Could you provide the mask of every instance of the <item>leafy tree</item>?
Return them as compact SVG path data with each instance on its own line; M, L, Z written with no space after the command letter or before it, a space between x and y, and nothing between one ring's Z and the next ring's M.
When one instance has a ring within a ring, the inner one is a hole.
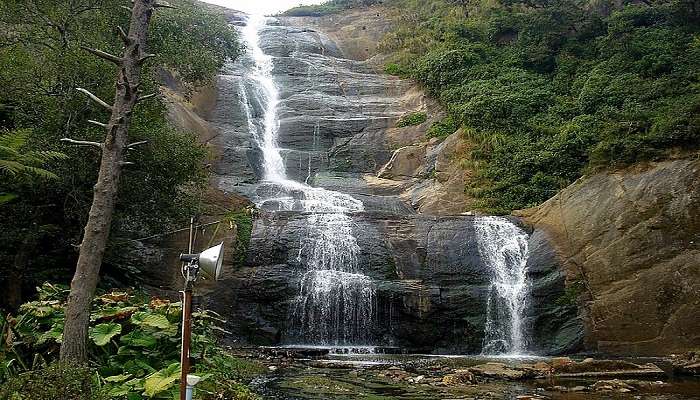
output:
M514 209L537 205L591 169L616 167L640 161L661 159L676 151L696 151L700 145L700 78L697 67L700 63L700 28L695 2L667 0L642 4L630 2L620 4L604 1L593 4L575 0L477 2L390 0L388 4L395 7L395 29L385 37L380 48L392 54L388 66L419 81L444 104L455 122L475 144L464 162L477 169L466 190L480 199L484 210L507 213Z
M96 178L100 153L95 148L68 146L58 140L67 137L88 141L103 141L104 132L88 120L105 121L106 112L92 105L76 88L86 88L100 98L111 101L114 91L115 70L112 65L91 55L80 47L100 48L113 54L121 51L121 43L114 30L115 25L127 26L128 15L121 0L78 1L72 0L9 0L0 2L0 117L0 131L26 131L27 139L23 151L50 151L65 153L68 161L50 161L44 168L55 174L59 179L1 179L2 191L17 194L17 199L0 207L0 256L23 264L21 277L11 274L5 264L0 275L0 286L7 291L30 293L37 282L47 280L68 281L76 262L76 247L80 241ZM167 121L167 110L161 97L141 104L133 113L131 134L133 142L149 140L148 144L128 152L126 161L133 163L124 169L124 186L120 189L108 252L125 239L143 237L173 229L197 211L206 177L202 162L207 153L193 134L176 129ZM153 37L149 51L159 53L152 62L146 64L141 87L144 94L157 93L164 68L186 89L186 95L198 86L208 84L228 58L235 58L240 51L235 32L225 17L190 0L171 0L178 9L156 14L153 23ZM4 296L0 306L10 308L19 304L17 299L9 303Z

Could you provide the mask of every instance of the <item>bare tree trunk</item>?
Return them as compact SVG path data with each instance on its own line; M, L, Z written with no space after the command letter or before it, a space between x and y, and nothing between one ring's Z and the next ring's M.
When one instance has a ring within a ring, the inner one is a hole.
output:
M99 273L110 230L122 170L124 154L128 146L128 131L133 110L139 100L143 99L139 91L141 68L144 61L152 56L145 53L147 42L149 24L153 10L159 5L153 0L134 0L133 5L130 26L128 35L119 28L120 35L125 45L123 55L119 57L94 49L85 49L93 54L116 64L119 68L114 105L109 105L84 89L77 89L89 96L97 103L111 111L109 123L105 125L106 137L103 143L89 143L103 148L97 184L94 189L94 197L86 226L75 273L71 283L71 288L65 312L65 324L60 354L61 362L85 363L87 359L86 343L91 303L99 278Z

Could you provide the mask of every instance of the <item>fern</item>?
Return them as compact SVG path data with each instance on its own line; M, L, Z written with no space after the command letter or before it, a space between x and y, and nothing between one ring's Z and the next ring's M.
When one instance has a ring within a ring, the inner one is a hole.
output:
M42 150L38 151L30 150L24 151L28 140L31 134L31 130L25 129L19 130L0 132L0 174L16 177L20 176L50 180L59 179L56 174L41 167L48 162L67 159L66 155L59 152Z

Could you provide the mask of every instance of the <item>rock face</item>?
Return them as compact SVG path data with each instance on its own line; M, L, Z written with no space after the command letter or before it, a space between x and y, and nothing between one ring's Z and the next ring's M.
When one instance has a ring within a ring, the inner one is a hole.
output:
M481 256L474 224L480 218L463 214L471 204L463 189L468 172L459 166L458 157L468 146L460 131L443 140L425 140L425 130L443 114L438 105L414 87L413 83L377 73L370 63L345 58L343 51L326 34L304 26L300 20L272 20L260 32L260 47L274 59L273 77L280 93L278 106L279 132L277 139L289 179L351 195L364 203L364 211L351 214L353 234L360 249L357 265L376 285L376 322L370 327L374 345L397 346L422 352L479 353L482 346L491 272ZM205 301L228 319L232 342L256 344L294 344L289 332L291 309L299 293L304 266L300 256L303 243L309 239L308 220L306 213L275 211L274 203L268 202L255 219L248 254L241 266L226 266L226 278ZM275 187L263 181L262 151L250 132L249 122L263 114L263 105L242 106L251 102L244 92L250 60L243 59L226 67L217 83L218 99L209 120L218 133L212 143L218 145L220 158L214 163L218 189L257 200L270 197ZM542 354L573 350L581 340L575 305L557 305L555 301L564 294L564 279L548 245L536 234L530 241L532 264L528 277L535 300L525 313L529 346ZM396 122L402 115L418 111L427 113L427 121L419 126L396 128Z
M691 350L700 346L700 224L700 162L696 159L682 159L641 166L613 173L600 173L580 180L538 208L524 213L528 222L536 227L534 236L546 237L553 243L566 268L566 277L573 300L578 296L585 304L586 347L590 350L616 354L660 355Z
M378 300L378 323L373 328L376 345L404 347L415 351L474 353L480 352L484 333L485 313L490 273L479 252L473 223L480 217L438 217L415 214L405 215L366 213L354 217L354 230L361 250L359 263L363 266L363 272L377 282ZM285 330L289 307L298 290L302 267L296 256L305 238L307 218L296 213L265 213L256 221L247 262L221 288L212 304L236 322L229 327L241 339L260 344L285 343ZM560 334L559 330L568 328L571 310L563 311L548 304L540 304L528 311L531 347L543 353L561 352L574 349L580 338L574 334ZM543 296L561 295L564 286L555 264L544 264L532 271L531 280L536 292ZM547 318L548 324L533 329L532 323L538 323Z

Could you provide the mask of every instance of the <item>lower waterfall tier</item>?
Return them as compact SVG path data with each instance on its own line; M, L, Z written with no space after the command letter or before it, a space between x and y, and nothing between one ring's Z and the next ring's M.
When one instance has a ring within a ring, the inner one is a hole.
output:
M267 345L296 344L300 328L313 333L310 337L325 338L303 344L326 344L347 343L402 347L413 351L452 353L479 353L482 349L487 320L487 302L492 283L492 270L480 254L477 227L478 217L432 217L417 215L404 216L358 213L350 215L352 229L357 240L357 265L362 273L316 270L308 271L298 257L308 233L308 215L294 212L261 214L255 222L248 257L210 300L209 305L232 321L228 328L236 339L246 343ZM558 302L564 291L564 278L559 271L554 255L539 233L525 238L530 249L527 268L531 301L523 313L523 323L528 333L529 352L559 353L578 348L582 333L575 305ZM362 316L367 325L346 327L342 322L353 313L375 314L373 318ZM336 313L331 315L315 295L337 302ZM302 303L299 288L312 294L304 298L312 303ZM368 301L361 303L356 300L364 297Z

